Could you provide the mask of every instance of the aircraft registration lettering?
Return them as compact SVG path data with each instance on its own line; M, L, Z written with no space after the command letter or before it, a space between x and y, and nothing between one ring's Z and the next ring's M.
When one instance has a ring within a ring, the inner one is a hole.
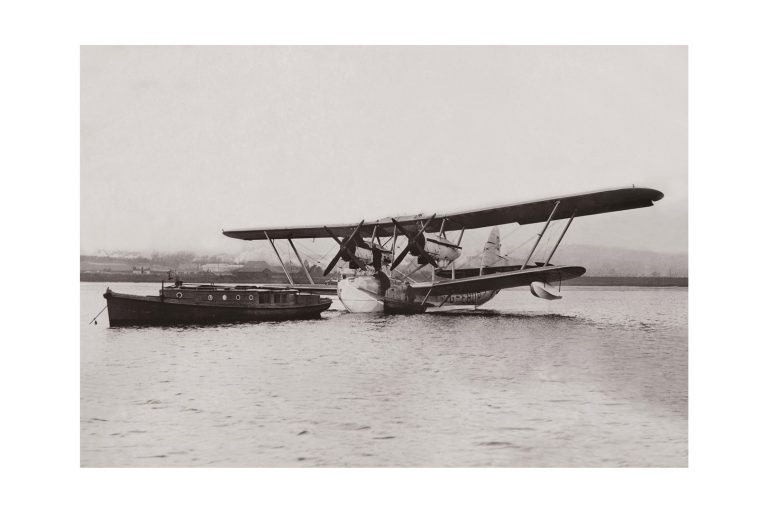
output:
M470 293L458 294L450 296L449 302L455 303L475 302L486 294L482 292L472 292Z

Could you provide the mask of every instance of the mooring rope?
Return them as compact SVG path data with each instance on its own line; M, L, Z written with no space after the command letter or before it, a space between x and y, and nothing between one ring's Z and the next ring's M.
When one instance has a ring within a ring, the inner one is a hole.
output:
M95 322L96 320L101 314L106 308L107 310L108 305L104 307L91 321L88 325ZM97 325L98 325L97 321L96 324Z

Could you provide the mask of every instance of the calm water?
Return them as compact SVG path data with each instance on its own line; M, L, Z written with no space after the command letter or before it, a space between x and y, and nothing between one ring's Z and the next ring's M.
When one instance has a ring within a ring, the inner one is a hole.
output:
M187 328L109 328L105 311L96 326L86 324L104 306L105 283L81 283L81 465L86 466L250 466L430 466L687 466L687 289L615 288L567 288L564 300L549 302L532 297L527 289L501 292L480 314L431 314L405 317L346 314L336 302L322 320ZM158 285L119 283L110 286L118 292L156 294Z

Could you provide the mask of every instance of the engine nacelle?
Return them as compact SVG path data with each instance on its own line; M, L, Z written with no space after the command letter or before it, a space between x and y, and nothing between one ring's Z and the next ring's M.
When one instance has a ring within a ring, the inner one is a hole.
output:
M430 235L419 241L423 249L434 258L440 268L445 268L452 262L459 258L461 254L461 249L447 239L436 235ZM419 257L419 263L426 263L426 261L421 261L425 258ZM417 251L414 255L418 255Z
M391 263L393 259L390 251L382 246L377 244L373 244L373 248L374 262L377 257L376 255L377 253L381 255L381 260L383 264L387 264Z
M355 255L358 260L365 265L372 266L376 269L380 269L382 264L382 263L387 264L391 262L391 257L388 251L383 251L375 245L373 249L357 245L355 248ZM341 258L344 261L349 263L349 268L356 269L358 268L346 252L343 252Z
M360 246L356 246L354 251L357 259L362 263L366 265L372 265L374 260L373 253L370 249ZM342 255L342 260L348 262L350 268L354 269L358 268L354 261L353 261L345 251Z
M367 248L358 246L355 249L355 256L361 261L366 264L373 264L373 251Z

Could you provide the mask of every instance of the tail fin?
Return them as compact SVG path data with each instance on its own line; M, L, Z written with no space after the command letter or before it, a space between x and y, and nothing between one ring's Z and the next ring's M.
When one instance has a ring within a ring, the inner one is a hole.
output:
M503 264L500 249L500 238L498 226L495 226L491 231L483 249L482 260L482 267L490 267Z

